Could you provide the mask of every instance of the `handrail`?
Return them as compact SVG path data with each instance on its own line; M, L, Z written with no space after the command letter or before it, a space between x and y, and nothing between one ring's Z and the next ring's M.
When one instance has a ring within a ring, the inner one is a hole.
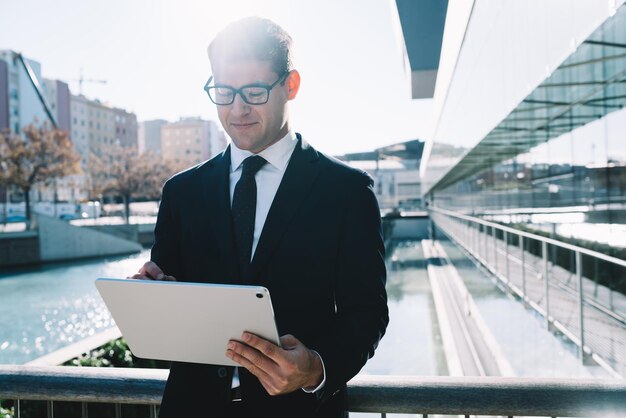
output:
M358 376L348 383L349 408L350 412L445 414L458 415L590 416L623 415L626 411L626 380L616 380L488 377ZM154 405L160 402L167 377L168 370L71 367L39 367L15 365L0 365L0 399L150 404Z
M626 261L615 257L609 256L605 254L582 247L566 243L550 238L512 228L478 218L443 209L430 207L430 211L476 223L501 230L506 232L547 243L548 244L560 247L568 250L577 252L601 259L608 262L616 264L622 267L626 267Z
M437 208L431 210L432 217L444 233L454 240L510 290L544 317L548 329L553 326L578 346L579 358L583 364L589 357L614 377L621 379L623 375L615 364L624 365L624 327L626 319L620 310L624 300L620 292L618 305L614 305L614 289L603 285L604 297L597 298L598 284L597 280L592 294L585 294L593 290L585 290L585 279L592 285L591 279L584 277L582 253L626 268L626 261L577 246L476 218L451 211ZM563 267L549 260L548 244L572 251L575 259L573 266ZM540 254L526 253L524 243L527 238L541 242ZM534 264L540 266L535 280L528 281L526 257L534 260ZM573 275L575 279L574 288L557 279L559 275L569 281ZM519 240L511 249L509 239L510 235L516 235ZM497 229L503 232L502 246L498 245ZM480 232L478 224L492 229ZM556 309L551 309L551 300L558 305ZM576 317L571 316L574 311L578 311ZM604 300L608 295L608 307ZM595 308L587 311L586 306ZM515 261L515 268L510 264ZM555 296L550 294L556 290Z

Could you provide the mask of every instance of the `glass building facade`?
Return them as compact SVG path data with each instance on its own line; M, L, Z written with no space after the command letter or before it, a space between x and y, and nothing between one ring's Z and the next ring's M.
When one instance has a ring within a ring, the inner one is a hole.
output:
M606 233L626 235L626 75L626 6L621 2L525 2L506 2L499 4L481 0L467 14L466 30L448 85L437 87L434 100L440 114L433 141L427 147L423 177L427 199L432 206L503 222L569 225L578 224L578 233L568 229L572 237L609 241L600 228L585 232L588 224L607 227ZM626 247L626 238L617 243ZM442 50L442 63L447 58Z

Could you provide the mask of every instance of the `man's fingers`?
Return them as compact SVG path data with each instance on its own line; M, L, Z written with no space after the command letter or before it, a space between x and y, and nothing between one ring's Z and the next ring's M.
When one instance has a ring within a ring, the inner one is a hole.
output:
M143 267L149 276L157 280L162 280L165 276L163 272L156 263L152 262L153 261L149 261L145 263Z
M140 273L136 273L136 274L127 277L127 279L148 280L155 280L154 278L144 275ZM173 276L169 276L165 275L159 280L168 281L177 281L175 277Z
M227 348L245 359L263 371L271 375L275 374L276 370L278 367L276 363L268 356L256 349L245 344L235 341L230 341Z
M159 266L155 263L151 261L148 261L141 267L137 273L129 277L133 279L150 280L176 281L178 280L173 276L165 275Z
M151 280L150 278L140 273L137 273L131 276L127 277L128 279L145 280Z
M271 377L277 374L278 367L270 358L266 357L260 352L253 348L249 347L244 344L234 341L230 341L226 353L227 357L244 367L258 378L269 393L274 394L278 393L273 383L274 379Z
M282 389L277 386L282 381L283 384L287 383L284 380L278 379L258 366L254 362L233 350L229 348L226 353L227 357L239 364L258 378L261 384L269 394L273 396L282 393Z
M262 338L247 332L243 332L242 337L243 341L248 345L254 348L260 352L265 356L271 359L278 364L282 364L284 361L284 354L282 348Z
M232 360L236 362L241 365L247 369L261 380L269 380L269 374L262 368L252 360L239 353L232 349L227 349L226 355Z

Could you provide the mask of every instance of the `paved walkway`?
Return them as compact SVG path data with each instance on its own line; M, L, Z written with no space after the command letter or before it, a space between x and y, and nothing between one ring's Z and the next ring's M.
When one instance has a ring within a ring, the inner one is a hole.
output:
M550 323L574 342L580 346L580 326L578 281L576 275L561 267L548 263L548 287L544 279L543 259L525 251L522 257L521 248L509 244L508 249L502 239L494 240L491 235L486 235L451 218L440 214L433 214L433 218L439 227L451 238L463 247L511 289L545 317L547 309ZM615 377L626 377L626 296L602 286L587 278L583 278L583 297L584 301L583 314L584 344L587 353L603 366L612 369Z
M428 240L422 240L422 246L427 265L428 274L430 282L449 372L450 376L515 376L514 372L494 336L490 332L464 283L439 242Z

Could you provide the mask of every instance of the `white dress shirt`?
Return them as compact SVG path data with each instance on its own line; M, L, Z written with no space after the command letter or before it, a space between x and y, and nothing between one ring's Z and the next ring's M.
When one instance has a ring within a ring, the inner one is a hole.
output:
M232 205L235 187L242 174L242 164L245 159L254 155L259 155L267 161L255 175L257 190L257 198L251 260L252 260L271 206L293 152L297 144L297 137L293 131L289 131L285 136L278 141L257 154L238 148L232 141L230 145L231 160L230 175L230 200ZM303 388L304 392L311 393L317 392L325 385L326 377L324 364L319 353L315 352L321 359L323 370L323 380L317 387L311 390ZM238 370L236 368L232 386L233 388L239 386Z

